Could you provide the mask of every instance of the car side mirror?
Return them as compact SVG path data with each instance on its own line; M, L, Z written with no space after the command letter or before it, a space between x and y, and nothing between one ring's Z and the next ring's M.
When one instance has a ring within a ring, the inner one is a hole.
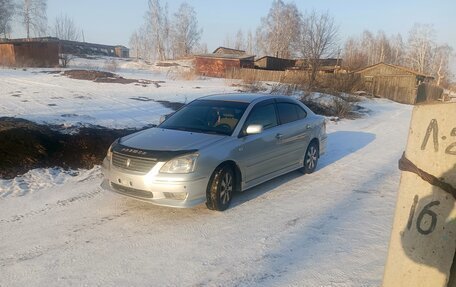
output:
M245 133L248 135L257 134L261 133L263 130L263 126L261 125L253 124L248 126Z

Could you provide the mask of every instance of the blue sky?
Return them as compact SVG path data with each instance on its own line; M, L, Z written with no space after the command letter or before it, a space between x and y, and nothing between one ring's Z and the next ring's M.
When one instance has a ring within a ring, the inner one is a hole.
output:
M406 40L407 33L415 22L433 24L437 33L436 42L449 44L456 49L456 21L453 15L456 10L456 0L437 0L433 1L411 0L403 0L363 1L347 0L343 1L329 0L309 1L299 0L294 2L302 12L314 9L318 11L329 11L334 17L340 28L341 41L351 35L359 35L365 28L372 31L383 30L389 35L400 32ZM49 26L53 23L56 16L62 13L72 17L75 21L84 31L86 41L108 44L120 44L128 46L129 38L133 31L139 27L144 21L144 15L147 8L147 0L48 0L48 16ZM206 42L210 51L223 43L227 34L234 35L238 29L255 31L260 23L260 19L268 13L272 0L231 0L227 1L205 0L188 0L187 2L194 7L197 13L199 24L203 29L202 42ZM168 0L170 13L175 12L182 1ZM15 36L22 36L19 31Z

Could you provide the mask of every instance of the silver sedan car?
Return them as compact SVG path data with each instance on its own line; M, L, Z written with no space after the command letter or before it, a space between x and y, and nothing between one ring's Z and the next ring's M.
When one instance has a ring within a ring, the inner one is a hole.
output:
M290 97L258 94L223 94L203 97L189 103L162 122L159 126L141 131L118 139L111 145L103 162L102 168L104 176L102 187L126 196L159 205L175 207L191 207L205 202L209 209L222 211L229 207L234 191L243 191L276 177L298 169L304 173L312 173L316 168L318 159L325 151L327 138L324 118L315 114L302 103Z

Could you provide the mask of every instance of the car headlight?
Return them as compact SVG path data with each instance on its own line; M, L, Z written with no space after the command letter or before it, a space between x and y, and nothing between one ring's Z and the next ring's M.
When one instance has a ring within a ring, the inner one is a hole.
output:
M117 140L115 140L110 146L107 152L106 156L109 161L111 160L112 156L112 149L114 145L119 141Z
M175 158L165 163L160 170L161 173L172 173L181 174L190 173L194 171L196 166L196 161L199 155L197 154L189 154L191 155L186 155L181 157Z

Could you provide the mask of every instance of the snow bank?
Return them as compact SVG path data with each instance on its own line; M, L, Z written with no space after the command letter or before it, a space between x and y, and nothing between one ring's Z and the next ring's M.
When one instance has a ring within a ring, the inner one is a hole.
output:
M100 176L100 167L97 166L90 170L81 169L77 170L65 170L61 168L37 169L32 170L23 175L15 177L14 179L8 180L0 179L0 198L24 196L28 194L37 192L57 186L85 181L90 178Z

